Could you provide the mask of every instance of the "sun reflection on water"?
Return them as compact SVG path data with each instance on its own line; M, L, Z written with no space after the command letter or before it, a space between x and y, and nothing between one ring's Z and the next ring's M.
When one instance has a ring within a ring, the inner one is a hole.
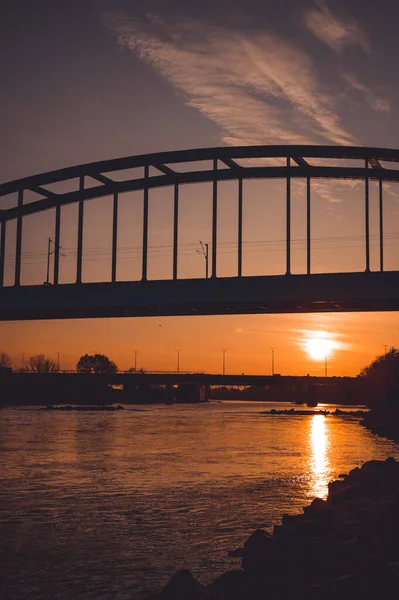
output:
M324 415L313 415L311 423L310 437L311 453L311 459L310 463L312 476L310 480L310 496L317 497L325 498L328 492L329 472L329 463L327 454L329 443L329 437L327 433L326 418Z

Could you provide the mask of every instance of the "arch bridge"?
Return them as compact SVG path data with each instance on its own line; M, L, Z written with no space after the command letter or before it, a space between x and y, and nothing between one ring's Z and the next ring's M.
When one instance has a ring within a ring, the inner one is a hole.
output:
M166 152L115 159L66 168L5 183L0 186L0 196L17 195L17 205L0 211L0 320L15 320L101 317L322 312L329 311L370 311L399 310L399 271L384 271L384 182L399 182L399 150L361 147L315 146L244 146ZM364 271L350 273L312 273L312 179L359 180L364 187ZM285 273L281 275L243 276L243 182L250 179L281 179L285 181ZM181 186L209 182L212 187L212 231L210 249L210 278L184 279L178 277L179 249L179 194ZM87 201L106 196L113 197L112 230L112 259L108 282L84 283L82 279L84 206ZM50 209L54 210L54 257L52 285L21 285L21 254L24 217ZM148 280L149 211L149 190L172 187L174 191L173 212L173 270L171 280ZM118 209L120 195L133 191L142 191L143 215L141 281L118 281L116 276L118 252ZM218 277L218 183L231 180L237 181L237 271L235 277ZM292 180L300 178L306 182L306 273L292 275L292 231L291 188ZM76 282L66 284L59 281L61 208L72 203L78 204ZM379 249L379 269L373 272L370 267L370 181L378 181ZM13 285L5 285L4 278L7 230L11 220L16 222L15 264ZM61 193L52 189L53 184L76 182L75 190ZM131 179L131 169L141 169L141 176ZM26 202L25 196L32 192L37 196L34 201Z

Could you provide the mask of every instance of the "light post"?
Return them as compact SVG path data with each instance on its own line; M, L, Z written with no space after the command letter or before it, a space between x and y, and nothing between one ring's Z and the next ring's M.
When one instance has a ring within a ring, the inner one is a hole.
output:
M50 271L50 259L51 255L54 251L55 250L51 250L51 244L55 243L51 240L50 236L48 239L48 243L47 262L47 269L46 284L49 285Z
M225 375L225 354L227 349L225 348L223 348L221 349L223 358L222 361L222 374Z
M271 349L272 355L271 362L272 372L272 376L274 376L274 363L275 353L275 349L273 346Z
M203 255L205 259L206 271L206 279L208 279L209 269L209 255L208 248L209 250L209 245L208 243L204 243L200 240L199 242L201 247L200 249L197 249L197 253L201 254Z
M25 353L21 353L21 371L24 371L24 359Z
M60 356L61 352L57 352L57 370L59 373L60 369Z
M135 350L134 353L135 360L134 361L134 368L136 374L137 371L137 350Z
M180 370L180 349L178 348L176 349L177 355L177 374L179 374Z
M384 354L386 357L388 345L386 344L384 344Z
M53 253L55 253L55 243L49 236L48 241L47 262L47 269L46 284L49 285L50 283L50 258ZM62 249L62 246L59 246L58 249ZM51 249L51 244L53 244L53 249ZM65 256L63 253L61 256Z

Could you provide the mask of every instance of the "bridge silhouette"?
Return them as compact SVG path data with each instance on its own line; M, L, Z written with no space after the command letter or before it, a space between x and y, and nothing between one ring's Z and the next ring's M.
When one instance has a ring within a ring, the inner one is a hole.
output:
M251 314L356 311L399 311L399 271L384 271L384 206L383 183L399 181L399 150L374 148L329 146L249 146L188 150L143 155L81 165L13 181L0 185L0 197L17 195L17 205L0 211L1 234L0 249L0 320L19 320L141 316ZM333 180L346 179L364 181L364 271L348 273L312 273L312 212L311 181L319 178ZM286 183L285 214L285 273L280 275L243 276L243 182L249 179L283 179ZM183 279L178 277L179 249L179 187L204 182L212 183L212 232L210 248L211 277L202 279ZM84 208L87 200L113 196L112 237L112 258L108 281L86 284L82 279L84 220ZM50 210L54 211L54 260L52 285L21 285L21 265L24 217ZM173 186L173 272L170 280L148 280L149 221L149 196L151 190ZM117 281L118 239L118 212L120 195L133 191L143 191L143 217L141 281ZM238 221L237 241L237 274L232 277L218 277L218 183L236 180ZM294 178L306 181L306 273L291 274L292 248L291 182ZM61 208L74 203L78 204L76 283L59 283L60 253ZM373 272L370 267L370 180L379 183L379 270ZM7 228L11 221L16 221L14 285L4 285ZM72 191L56 192L50 186L65 182L76 187ZM131 169L142 169L141 176L131 179ZM33 192L38 199L26 203L25 196ZM314 164L314 159L332 161L327 165ZM263 159L274 159L274 164L261 164Z

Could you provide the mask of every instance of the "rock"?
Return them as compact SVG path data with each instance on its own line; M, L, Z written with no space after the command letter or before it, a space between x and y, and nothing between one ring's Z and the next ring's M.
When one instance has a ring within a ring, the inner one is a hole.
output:
M246 541L244 544L244 552L248 553L249 552L261 552L266 549L270 547L272 536L264 530L258 528Z
M303 511L305 515L311 515L313 516L322 514L329 510L329 506L328 506L327 502L320 498L315 498L310 505L303 508Z
M223 574L211 583L208 587L211 597L220 600L247 600L246 592L248 583L248 575L242 570L232 570Z
M293 598L311 600L361 600L396 597L399 586L399 463L392 456L384 461L370 461L329 484L329 494L327 500L317 498L298 515L283 514L282 525L276 525L272 536L263 529L256 530L246 541L243 547L229 552L229 556L242 557L242 570L230 571L219 577L205 589L188 571L182 571L173 577L157 600L264 600L289 600Z
M252 534L244 544L243 551L242 565L243 569L247 571L262 570L267 564L270 554L272 543L272 536L262 529L258 529Z
M231 557L242 558L244 554L244 550L241 546L241 548L237 548L233 550L230 550L226 553Z
M181 570L173 575L159 596L159 600L208 600L210 597L205 587L199 583L189 570Z
M297 515L293 515L285 513L284 513L282 517L282 525L285 526L289 527L295 525L295 524L297 521Z

